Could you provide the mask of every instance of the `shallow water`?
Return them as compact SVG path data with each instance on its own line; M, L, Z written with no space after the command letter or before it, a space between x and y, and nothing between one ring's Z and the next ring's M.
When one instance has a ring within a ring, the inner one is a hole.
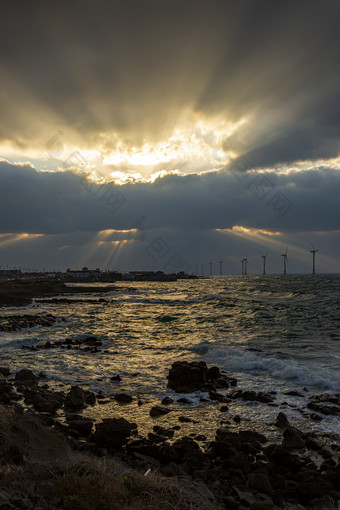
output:
M202 359L210 365L217 365L238 379L238 388L260 391L278 391L277 404L287 403L278 408L256 403L231 403L231 411L260 424L269 424L281 409L296 423L305 422L309 428L330 433L339 433L339 418L328 417L319 422L312 422L301 413L307 400L280 394L285 389L305 388L305 395L324 392L340 392L340 275L306 276L220 277L174 282L118 283L119 290L112 291L105 297L106 303L94 302L99 297L78 295L74 298L86 298L86 303L63 304L41 303L37 300L33 305L22 309L0 310L1 314L50 312L67 320L49 328L37 328L0 335L0 363L14 369L26 367L47 373L50 383L80 384L109 395L119 391L141 394L154 402L173 392L166 390L166 376L173 361ZM35 345L43 342L76 338L92 335L103 341L102 352L95 354L74 350L52 349L33 352L21 349L22 345ZM185 407L187 412L199 414L202 427L216 428L216 422L222 418L216 406L200 402L200 392L189 395L193 405ZM100 407L99 414L118 411L115 406ZM122 383L113 382L109 379L118 372L122 378ZM125 406L124 413L138 413L132 406Z

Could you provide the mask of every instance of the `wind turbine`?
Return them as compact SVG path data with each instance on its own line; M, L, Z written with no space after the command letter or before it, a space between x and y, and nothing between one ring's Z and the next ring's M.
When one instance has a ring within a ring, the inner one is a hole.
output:
M222 275L222 261L219 261L220 267L220 275Z
M196 277L198 274L198 264L196 264Z
M244 265L245 259L241 259L242 269L242 275L246 274L244 272Z
M285 254L280 255L283 257L284 265L283 274L286 275L287 261L288 261L287 254L288 248L287 246Z
M266 258L269 252L268 252L264 255L262 252L263 266L263 275L266 275Z
M210 275L212 275L212 264L213 263L209 262L210 270Z
M202 275L204 275L204 263L201 264L202 270Z
M247 257L246 257L243 259L244 263L244 275L247 275Z
M310 250L310 253L312 253L313 259L312 275L313 274L315 274L315 255L317 251L318 253L319 249L315 249L312 243L311 242L312 250Z

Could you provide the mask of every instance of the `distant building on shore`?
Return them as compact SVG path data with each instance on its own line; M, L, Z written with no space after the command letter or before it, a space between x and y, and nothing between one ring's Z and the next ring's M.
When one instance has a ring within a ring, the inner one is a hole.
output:
M96 279L100 277L101 273L100 269L99 268L93 269L88 269L87 267L83 267L81 270L77 269L72 271L69 267L66 272L68 277L76 279L82 279L86 280L87 279L91 279L95 278Z

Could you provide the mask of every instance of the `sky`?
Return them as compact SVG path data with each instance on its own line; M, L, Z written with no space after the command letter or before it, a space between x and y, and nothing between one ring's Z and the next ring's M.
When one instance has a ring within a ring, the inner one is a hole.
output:
M312 247L317 249L317 272L340 272L340 69L339 62L340 32L338 28L340 9L339 0L180 0L81 0L52 2L12 0L1 4L0 59L0 266L57 270L86 267L123 271L142 270L199 272L218 274L221 260L224 274L239 274L242 258L248 257L248 273L262 273L262 255L267 255L267 273L282 273L284 253L288 253L288 273L312 272Z

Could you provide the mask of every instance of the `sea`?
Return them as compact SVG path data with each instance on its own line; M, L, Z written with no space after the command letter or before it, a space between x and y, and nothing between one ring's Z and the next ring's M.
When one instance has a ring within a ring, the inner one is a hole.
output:
M160 421L173 426L182 414L190 418L191 422L181 424L188 433L204 432L210 438L219 426L239 427L238 420L244 426L275 434L274 422L278 412L284 412L293 425L336 439L340 437L340 416L320 416L321 420L311 419L312 411L306 407L309 397L316 394L340 392L340 275L245 276L217 276L171 282L125 282L93 284L109 287L109 292L103 295L87 294L70 296L70 303L36 299L32 305L20 308L0 309L0 315L53 313L60 319L51 327L39 327L0 334L0 365L9 367L14 372L23 367L46 374L46 382L53 388L64 388L69 385L78 385L102 394L105 403L85 411L99 418L118 415L136 421L140 430L147 432L154 422L149 416L150 407L169 395L173 400L172 411ZM272 404L234 400L222 412L220 403L210 401L206 393L198 392L180 396L167 388L167 375L173 362L203 360L210 366L217 366L227 374L237 379L237 388L270 393L276 397ZM98 353L91 353L81 349L46 349L33 352L22 348L50 341L84 338L94 336L103 343ZM135 397L132 404L121 406L112 398L116 392L125 392ZM301 396L285 395L285 390L296 390ZM176 403L179 396L187 398L185 403ZM119 374L122 381L112 381L111 377Z

